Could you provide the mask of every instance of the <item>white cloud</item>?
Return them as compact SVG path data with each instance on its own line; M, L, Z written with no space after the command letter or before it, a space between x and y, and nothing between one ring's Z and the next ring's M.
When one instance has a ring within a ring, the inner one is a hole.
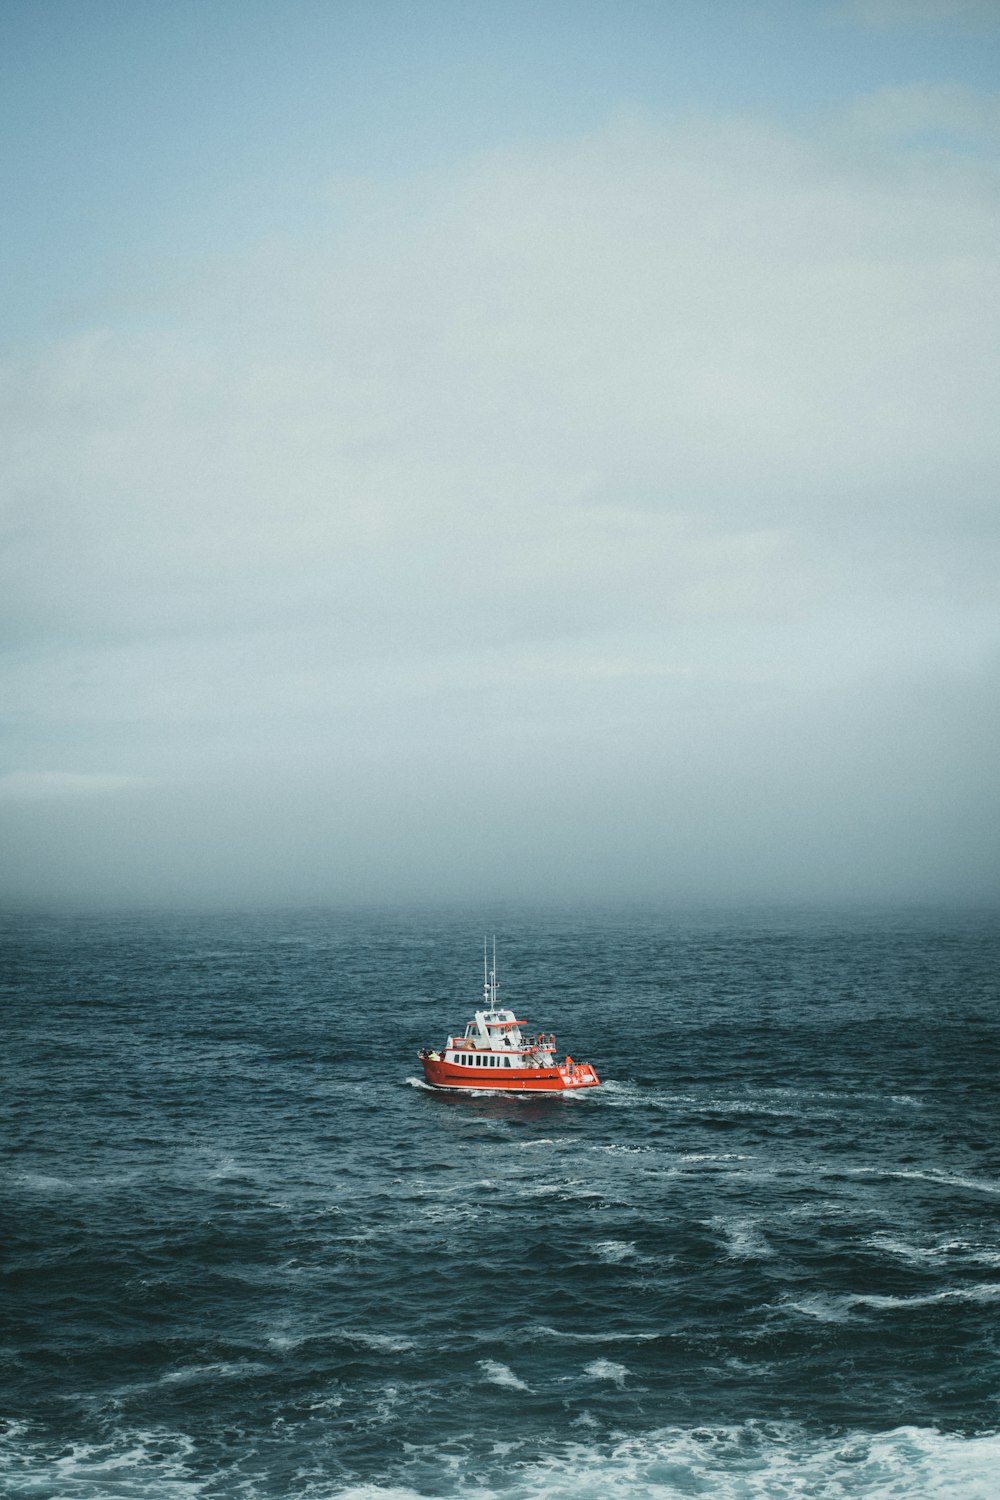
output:
M236 765L279 783L326 765L375 820L389 784L412 791L412 757L445 749L451 784L432 793L468 805L479 764L509 797L509 774L552 793L571 754L601 783L620 746L648 746L634 782L668 818L670 797L654 768L659 755L684 783L686 806L709 805L728 784L776 806L767 749L800 714L834 738L843 729L832 706L854 685L929 674L935 703L950 702L939 674L958 674L972 699L998 648L996 578L1000 314L994 166L983 158L908 151L898 144L922 122L989 117L994 101L902 90L864 102L815 138L743 120L670 126L624 117L589 137L511 150L449 174L402 184L333 184L332 227L310 239L260 247L150 304L147 332L120 326L27 354L6 370L0 419L8 561L3 593L13 641L5 695L18 766L71 764L86 785L125 786L119 775L215 779ZM892 715L874 732L886 784ZM813 764L808 728L787 739L803 767ZM26 769L7 795L57 785ZM846 763L857 786L864 756L852 745Z
M238 620L245 611L294 608L301 596L373 565L386 588L384 613L409 612L427 567L436 598L451 596L464 613L477 586L530 592L598 570L604 598L654 550L704 594L698 559L730 552L734 578L758 567L759 555L741 539L861 502L926 525L943 492L976 506L996 465L996 258L991 173L884 156L874 167L741 121L724 127L668 131L627 123L590 139L506 155L396 201L391 188L356 221L351 235L248 259L168 311L176 329L168 337L106 332L54 350L8 376L15 391L4 418L19 564L50 619L108 615L127 629ZM655 539L639 514L674 518Z
M946 147L963 144L995 152L1000 139L1000 96L953 82L886 87L859 99L845 113L846 122L870 140L881 137L915 138L932 144L936 135Z

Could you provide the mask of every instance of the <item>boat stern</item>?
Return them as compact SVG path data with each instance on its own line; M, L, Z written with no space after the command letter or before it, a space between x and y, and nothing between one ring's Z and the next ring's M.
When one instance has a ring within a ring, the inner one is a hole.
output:
M560 1066L559 1070L565 1088L593 1087L599 1086L600 1080L592 1064L588 1063L575 1063L568 1057L565 1063Z

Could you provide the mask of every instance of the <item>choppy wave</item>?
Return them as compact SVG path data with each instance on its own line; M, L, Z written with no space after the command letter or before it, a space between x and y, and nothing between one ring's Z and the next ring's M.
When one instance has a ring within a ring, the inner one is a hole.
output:
M933 1168L895 1169L873 1166L847 1168L857 1176L882 1177L917 1182L948 1189L960 1189L975 1193L1000 1194L1000 1179L973 1178Z
M515 1375L508 1365L495 1360L479 1360L478 1364L483 1373L483 1378L493 1384L510 1389L527 1392L530 1388L525 1382Z
M634 1241L615 1240L601 1240L594 1244L593 1249L595 1254L603 1260L611 1264L620 1264L628 1262L641 1262L647 1259L638 1252Z
M516 1439L472 1452L466 1437L443 1453L428 1445L412 1444L396 1481L338 1480L334 1474L303 1473L293 1493L302 1500L503 1500L685 1500L693 1494L724 1500L898 1500L934 1495L939 1500L995 1500L1000 1461L1000 1436L964 1436L913 1426L871 1433L856 1429L833 1435L815 1435L798 1425L748 1422L739 1426L670 1427L602 1444L579 1440L557 1442L550 1453L537 1454ZM78 1500L190 1500L229 1493L260 1500L272 1491L250 1475L230 1489L220 1473L199 1473L193 1443L172 1432L122 1431L116 1443L75 1445L55 1456L34 1449L23 1424L14 1424L0 1436L0 1479L11 1497L43 1495ZM594 1371L594 1378L624 1382L624 1375ZM419 1472L418 1483L410 1482L406 1469ZM516 1392L525 1386L500 1380Z
M838 1295L824 1292L817 1292L779 1304L784 1309L802 1313L823 1322L844 1322L855 1316L863 1316L867 1313L918 1311L930 1307L963 1304L989 1304L1000 1301L1000 1283L981 1283L954 1287L932 1293L907 1295L897 1295L870 1293L847 1293Z
M573 931L540 922L512 946L511 968L530 1013L593 1059L606 1084L571 1098L517 1097L491 1089L445 1096L412 1072L415 1051L465 1014L451 985L469 956L449 923L318 913L242 919L107 920L3 927L8 1087L3 1110L7 1223L2 1290L11 1311L0 1346L0 1402L19 1419L0 1427L0 1493L26 1500L561 1500L711 1496L716 1500L994 1500L1000 1467L996 1314L1000 1300L1000 930L972 922L685 923L654 916Z
M709 1221L709 1227L724 1237L727 1256L734 1260L765 1260L774 1256L775 1252L758 1220L752 1217L738 1216L717 1216Z
M663 1335L659 1332L648 1329L622 1331L605 1325L602 1319L602 1326L592 1330L579 1330L561 1329L546 1325L536 1325L526 1331L532 1336L539 1336L545 1339L570 1343L642 1343L655 1340Z
M596 1380L605 1380L610 1381L620 1389L624 1389L625 1381L631 1372L625 1365L603 1358L589 1362L585 1367L584 1374Z
M268 1366L254 1361L242 1361L240 1362L220 1362L211 1364L186 1366L166 1372L161 1378L161 1384L189 1384L211 1382L227 1379L243 1379L250 1376L266 1373Z
M931 1243L914 1243L898 1236L883 1232L875 1232L865 1243L879 1255L908 1264L925 1268L944 1269L963 1267L986 1269L1000 1269L1000 1244L988 1245L961 1239L953 1239Z

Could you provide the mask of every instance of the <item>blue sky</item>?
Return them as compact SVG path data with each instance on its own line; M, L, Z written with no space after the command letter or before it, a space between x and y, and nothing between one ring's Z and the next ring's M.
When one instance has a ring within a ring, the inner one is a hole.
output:
M975 0L882 0L757 4L51 4L0 10L4 315L0 345L4 617L0 831L10 852L0 897L11 904L385 899L423 895L560 899L996 899L997 889L997 281L998 7Z

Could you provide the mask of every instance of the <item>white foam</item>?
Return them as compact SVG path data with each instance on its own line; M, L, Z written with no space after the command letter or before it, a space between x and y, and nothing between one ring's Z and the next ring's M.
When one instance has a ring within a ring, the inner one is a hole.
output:
M864 1244L884 1255L909 1263L921 1265L937 1263L940 1259L940 1252L932 1248L916 1246L878 1231L864 1240Z
M15 1175L14 1180L18 1187L43 1193L73 1191L80 1185L66 1179L55 1176L39 1173L23 1172Z
M722 1153L685 1153L678 1160L687 1163L745 1161L753 1159L751 1154L730 1152Z
M985 1268L1000 1268L1000 1250L978 1246L968 1241L954 1240L932 1245L922 1245L914 1244L884 1233L874 1233L864 1243L884 1255L893 1257L906 1263L923 1266L935 1266L965 1264Z
M409 1488L392 1486L386 1487L375 1484L360 1484L330 1493L329 1500L426 1500L426 1496L419 1492ZM487 1492L477 1489L464 1492L469 1496L469 1500L485 1500Z
M235 1378L264 1373L268 1371L268 1366L257 1362L247 1361L239 1361L187 1366L166 1373L160 1379L160 1384L184 1384Z
M872 1091L824 1089L807 1089L785 1086L759 1087L753 1090L754 1096L773 1097L787 1100L793 1104L811 1100L820 1100L851 1105L861 1102L874 1102L885 1105L887 1097L882 1093ZM888 1096L888 1101L895 1104L923 1108L922 1101L906 1094Z
M654 1500L681 1500L696 1494L715 1500L884 1500L908 1500L933 1496L935 1500L996 1500L1000 1455L1000 1437L967 1438L944 1436L931 1429L903 1428L875 1435L856 1433L845 1439L811 1438L798 1428L749 1424L741 1428L670 1429L618 1441L608 1453L577 1443L525 1470L517 1480L492 1492L500 1500Z
M904 1296L858 1293L831 1294L815 1293L779 1304L779 1309L796 1311L819 1321L837 1323L849 1321L859 1309L873 1312L892 1311L903 1311L937 1305L966 1302L976 1304L992 1303L1000 1299L1000 1283L978 1283L926 1294Z
M668 1429L633 1438L621 1436L608 1451L582 1442L561 1445L552 1455L533 1463L516 1465L505 1480L484 1489L480 1478L464 1483L462 1474L448 1475L448 1485L437 1494L461 1495L462 1500L651 1500L688 1500L692 1496L711 1496L711 1500L914 1500L997 1500L996 1474L1000 1471L1000 1437L961 1438L913 1427L877 1434L854 1433L839 1439L810 1437L794 1426L748 1424L739 1428ZM404 1488L361 1485L335 1491L322 1500L421 1500L418 1492Z
M391 1384L383 1386L377 1396L370 1395L366 1401L365 1422L367 1426L382 1426L394 1418L396 1409L400 1401L399 1388Z
M993 1268L1000 1268L1000 1250L993 1248L987 1249L964 1242L957 1241L946 1243L938 1247L940 1255L952 1258L961 1255L978 1266Z
M576 1199L606 1199L608 1195L597 1188L590 1186L584 1179L555 1179L534 1183L526 1183L518 1187L517 1196L521 1198L538 1198L556 1195Z
M594 1092L599 1094L601 1103L615 1107L626 1107L634 1105L645 1105L652 1102L647 1093L642 1090L636 1084L604 1079L600 1089Z
M639 1332L621 1333L609 1330L601 1332L579 1332L559 1329L546 1325L534 1325L527 1330L529 1336L547 1338L565 1342L580 1342L613 1343L642 1342L657 1339L661 1335L656 1332Z
M785 1107L751 1098L716 1098L686 1106L694 1112L741 1116L762 1116L778 1119L800 1119L804 1113L801 1101L797 1104L790 1102ZM830 1120L842 1118L838 1112L825 1109L808 1108L808 1116L811 1121L826 1119Z
M784 1302L780 1306L781 1310L795 1311L821 1322L834 1323L843 1323L850 1319L850 1299L823 1293L815 1293Z
M257 1174L249 1169L244 1167L232 1156L225 1156L218 1161L212 1169L207 1172L208 1181L250 1181L255 1180Z
M884 1432L817 1436L793 1423L656 1429L636 1436L619 1433L598 1444L591 1424L577 1420L578 1441L558 1443L542 1460L511 1462L501 1453L499 1476L485 1480L481 1456L471 1444L448 1454L433 1446L406 1446L407 1458L422 1457L439 1465L440 1481L432 1493L467 1500L688 1500L693 1496L711 1496L711 1500L967 1500L996 1500L1000 1467L1000 1434L964 1438L929 1428L903 1427ZM215 1476L193 1477L188 1463L194 1448L189 1438L165 1432L121 1432L114 1442L101 1445L78 1444L49 1456L34 1446L24 1424L13 1423L0 1434L0 1490L13 1496L47 1495L59 1500L186 1500L218 1492ZM357 1482L308 1488L312 1500L423 1500L428 1487ZM246 1494L264 1493L254 1483L248 1481Z
M592 1151L615 1155L628 1155L649 1154L650 1148L646 1146L627 1144L610 1144L598 1143L591 1146Z
M958 1287L931 1294L904 1296L897 1296L870 1294L849 1298L851 1304L869 1307L876 1310L916 1308L951 1302L987 1303L1000 1299L1000 1283L988 1283Z
M725 1237L727 1248L727 1258L742 1261L762 1260L772 1258L775 1252L764 1237L756 1220L752 1218L717 1216L708 1222L708 1226Z
M385 1487L375 1484L362 1484L343 1491L339 1490L330 1495L320 1495L317 1500L428 1500L426 1491L393 1486ZM439 1495L455 1496L457 1500L493 1500L498 1493L506 1494L485 1488L475 1483L463 1484L460 1491L454 1490L453 1483L449 1481ZM517 1492L524 1495L527 1500L527 1492ZM437 1494L433 1500L440 1500Z
M421 1219L433 1223L448 1223L472 1221L483 1217L483 1208L469 1203L431 1203L421 1207Z
M274 1332L267 1335L267 1343L273 1348L281 1352L296 1348L306 1341L307 1335L303 1334L294 1334Z
M626 1377L631 1373L625 1365L603 1358L599 1358L589 1363L585 1368L585 1373L595 1379L609 1381L619 1388L623 1390Z
M488 1358L477 1362L479 1367L483 1372L484 1379L490 1383L498 1386L525 1392L529 1391L528 1385L513 1373L510 1367L500 1362Z
M935 1169L916 1170L896 1169L887 1169L875 1166L843 1169L850 1175L919 1181L938 1186L962 1188L971 1191L992 1194L1000 1194L1000 1181L993 1179L969 1178Z
M342 1338L360 1347L388 1353L401 1353L413 1350L416 1346L414 1340L398 1335L371 1333L361 1330L344 1330L337 1330L335 1336Z
M121 1431L110 1442L59 1444L57 1453L50 1455L40 1441L33 1441L31 1424L11 1423L0 1432L0 1492L6 1495L51 1496L55 1500L152 1500L194 1500L204 1492L204 1481L193 1480L187 1463L196 1447L190 1437L163 1429L152 1432L143 1430Z
M626 1261L640 1261L646 1259L637 1253L634 1242L610 1239L598 1242L593 1247L596 1254L607 1263L616 1264Z
M335 1411L344 1404L344 1397L340 1394L335 1392L329 1394L318 1400L308 1403L308 1411Z

